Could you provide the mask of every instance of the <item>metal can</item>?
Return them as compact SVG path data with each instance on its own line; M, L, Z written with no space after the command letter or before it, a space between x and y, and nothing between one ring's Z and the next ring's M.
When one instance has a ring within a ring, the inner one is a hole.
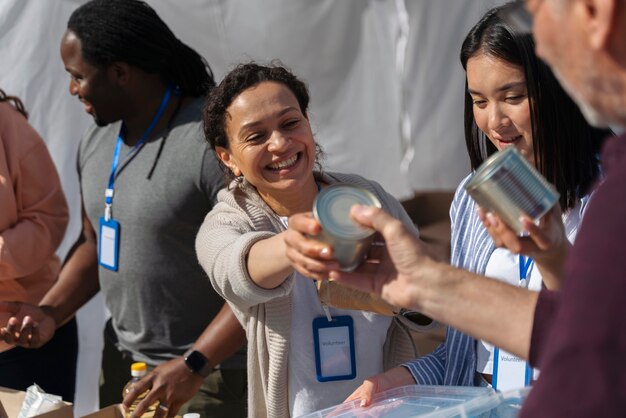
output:
M544 215L558 202L559 194L549 182L513 147L509 147L490 156L477 170L465 186L466 191L484 210L495 213L508 225L519 234L524 234L524 229L519 219L524 215L536 221Z
M379 200L369 191L361 187L348 184L338 183L322 189L316 198L313 205L313 214L323 229L315 238L332 246L334 258L339 262L342 271L351 271L357 268L364 260L374 236L374 230L360 225L351 219L350 210L355 204L381 207Z

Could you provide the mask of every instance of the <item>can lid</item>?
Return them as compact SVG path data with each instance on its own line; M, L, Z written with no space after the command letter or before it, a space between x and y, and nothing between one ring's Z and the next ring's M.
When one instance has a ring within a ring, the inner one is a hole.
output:
M313 211L314 215L321 225L323 229L330 234L339 238L350 239L361 239L369 236L374 232L372 229L363 227L352 220L350 216L351 207L357 204L371 206L381 207L379 200L369 191L365 189L354 185L338 183L325 188L319 193L315 200L313 207Z
M146 374L147 372L147 366L145 362L135 362L131 364L131 375L134 376L142 376Z

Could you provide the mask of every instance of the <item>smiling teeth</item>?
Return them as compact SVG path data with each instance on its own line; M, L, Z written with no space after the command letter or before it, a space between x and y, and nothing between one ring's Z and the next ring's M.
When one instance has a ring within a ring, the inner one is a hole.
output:
M286 160L276 163L271 164L270 163L269 168L278 170L292 166L296 161L297 159L297 154L292 157Z

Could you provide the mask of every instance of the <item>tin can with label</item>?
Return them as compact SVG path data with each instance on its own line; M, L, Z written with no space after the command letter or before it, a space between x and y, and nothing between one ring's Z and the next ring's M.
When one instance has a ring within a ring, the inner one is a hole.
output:
M490 156L477 170L465 186L466 191L485 211L495 213L508 225L519 234L525 233L519 218L524 215L536 221L544 215L558 202L559 194L554 188L514 147L509 147Z
M351 219L350 210L355 204L381 207L379 200L370 191L357 186L339 183L322 189L316 198L313 205L313 215L322 227L322 231L314 238L332 246L334 257L339 263L341 269L345 271L351 271L357 268L364 260L374 236L374 230L360 225Z

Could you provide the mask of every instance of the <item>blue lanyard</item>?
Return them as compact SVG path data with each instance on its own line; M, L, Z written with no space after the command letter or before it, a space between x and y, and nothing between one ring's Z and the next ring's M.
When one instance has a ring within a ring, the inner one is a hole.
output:
M121 148L126 129L123 122L118 136L116 145L114 151L109 180L107 189L105 191L105 215L104 217L107 222L111 219L111 210L114 191L115 175L118 167ZM127 156L131 156L138 152L138 151L145 142L152 131L160 119L170 99L173 90L171 86L168 86L157 112L147 129L140 138L138 142L129 151Z
M527 276L533 262L532 258L528 257L527 258L521 255L519 255L519 268L520 286L522 287L526 287L526 284Z

